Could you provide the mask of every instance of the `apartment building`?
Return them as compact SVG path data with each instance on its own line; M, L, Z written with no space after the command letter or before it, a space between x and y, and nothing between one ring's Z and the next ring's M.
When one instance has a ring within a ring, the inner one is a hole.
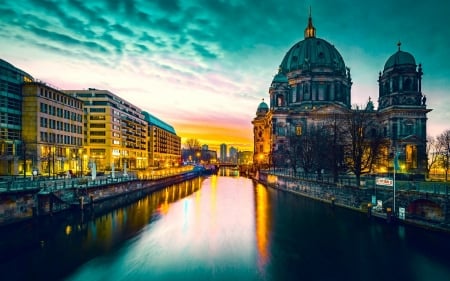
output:
M46 83L36 80L34 81L27 81L23 84L22 93L22 142L23 154L25 162L25 172L31 174L31 171L36 171L43 175L53 176L66 173L70 171L74 173L82 170L83 120L83 102L76 98L68 95L56 88Z
M154 116L147 112L142 112L148 125L148 143L149 141L148 152L149 166L162 168L165 167L171 167L178 166L181 161L181 138L176 133L172 126Z
M132 169L144 169L148 166L147 143L147 123L140 109L109 91L90 88L87 90L65 90L64 92L84 102L84 130L85 134L83 147L88 163L95 163L98 171L107 171L112 170L113 165L115 170Z
M33 81L33 77L0 58L0 175L13 175L22 174L27 171L23 163L22 130L22 85L26 82Z

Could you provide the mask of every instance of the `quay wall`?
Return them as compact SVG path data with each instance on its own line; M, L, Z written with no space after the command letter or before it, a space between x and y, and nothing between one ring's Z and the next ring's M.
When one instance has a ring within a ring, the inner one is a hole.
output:
M1 196L0 209L0 227L29 220L37 217L50 215L69 210L78 209L76 210L84 209L97 212L110 210L136 201L155 191L159 190L168 186L192 179L201 176L201 173L195 172L190 172L181 174L155 180L148 180L132 179L128 181L114 182L100 182L96 185L89 185L85 184L74 187L62 188L52 188L28 189L21 191L4 193ZM80 205L82 197L84 202Z
M399 215L392 212L394 203L393 188L389 187L362 186L360 187L310 180L301 179L287 175L272 174L267 171L261 171L255 175L255 179L269 187L291 192L301 196L307 197L341 207L343 207L366 213L370 216L382 217L388 221L395 220ZM450 232L450 198L448 188L442 193L421 192L414 190L396 190L395 206L397 210L401 207L405 209L405 217L400 220L404 223L441 231ZM378 200L382 200L382 208L378 209L372 202L373 196Z
M284 190L325 202L357 210L364 210L371 201L371 191L367 189L324 182L320 182L305 180L283 175L274 175L266 173L259 173L258 180L270 187Z

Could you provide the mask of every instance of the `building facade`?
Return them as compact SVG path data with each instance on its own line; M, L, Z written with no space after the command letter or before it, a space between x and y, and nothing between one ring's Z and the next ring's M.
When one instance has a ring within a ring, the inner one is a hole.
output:
M82 148L84 135L83 132L83 102L76 98L66 94L60 90L43 82L37 81L30 81L23 84L22 130L23 150L25 158L25 173L31 174L32 170L43 175L53 176L70 172L75 173L82 170Z
M370 97L365 108L351 108L351 90L352 82L350 70L345 64L342 57L335 47L324 39L318 38L310 16L304 34L304 39L293 45L284 56L277 73L273 79L269 89L270 108L264 101L257 108L256 116L252 122L254 129L254 152L253 159L255 163L283 166L297 167L302 160L305 167L306 156L300 154L305 152L306 146L313 147L319 143L321 138L316 141L304 137L319 128L327 128L333 130L334 146L314 148L318 151L323 150L331 154L339 154L340 159L334 158L335 164L341 168L349 160L344 148L352 139L351 125L342 125L353 116L364 114L364 119L370 120L370 126L359 128L359 137L367 135L366 142L374 142L375 137L379 137L376 156L371 167L365 167L363 172L378 173L386 173L393 170L393 157L398 157L400 164L400 173L419 175L425 175L427 162L426 147L426 126L428 110L421 86L422 66L416 64L414 57L410 54L401 50L399 44L398 49L386 62L383 70L378 77L379 88L378 109L375 109ZM337 139L338 134L345 136ZM297 155L295 159L290 156ZM322 158L329 157L325 154Z
M148 162L150 167L155 167L159 168L168 167L173 167L181 165L181 138L176 133L175 129L170 125L147 112L142 112L148 125Z
M237 161L238 149L232 146L232 147L229 148L229 162L233 164L237 164Z
M228 161L227 156L227 145L225 144L221 144L220 147L220 159L218 159L222 162L226 162Z
M148 145L147 138L148 134L147 123L141 109L128 102L107 90L101 90L90 88L87 90L65 90L64 92L73 97L82 100L84 104L84 130L83 157L89 163L95 162L98 171L109 171L114 167L115 170L133 169L145 169L148 165Z
M22 141L22 87L25 82L30 82L34 80L32 76L1 59L0 60L0 175L14 175L27 173L24 163L24 159Z

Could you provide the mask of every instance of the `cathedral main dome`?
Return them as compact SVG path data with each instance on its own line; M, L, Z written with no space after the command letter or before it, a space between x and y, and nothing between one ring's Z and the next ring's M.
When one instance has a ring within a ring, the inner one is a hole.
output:
M310 15L307 28L305 30L305 39L297 43L287 52L282 61L281 66L283 72L286 73L298 70L312 70L318 68L327 68L339 73L345 74L346 70L345 64L343 58L334 46L325 40L315 37L316 32L312 23L312 19Z
M335 47L325 40L314 37L308 37L294 45L286 54L281 64L281 67L284 72L289 72L297 70L304 70L318 68L331 68L338 72L345 73L346 69L345 64L342 57Z
M341 55L334 46L325 40L316 37L316 30L312 23L312 19L310 14L308 21L308 25L304 32L304 39L293 45L285 55L280 65L278 73L275 76L269 90L271 108L280 108L284 110L285 107L295 108L299 110L311 110L320 106L332 104L351 108L351 88L352 82L349 68L347 68Z

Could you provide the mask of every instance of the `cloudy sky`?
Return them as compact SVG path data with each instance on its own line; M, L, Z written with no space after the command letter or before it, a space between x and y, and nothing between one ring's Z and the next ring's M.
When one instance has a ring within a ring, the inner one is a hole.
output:
M86 89L90 87L109 90L172 125L182 138L196 138L213 148L222 143L252 151L253 139L251 121L262 98L268 99L268 89L280 63L290 47L303 38L310 6L317 36L335 45L353 74L352 103L360 105L365 104L369 97L376 101L378 97L377 86L378 75L387 59L397 50L397 42L402 41L401 50L410 52L423 67L423 91L427 96L428 107L434 109L429 115L428 134L435 135L450 127L450 30L448 26L449 1L380 0L376 1L346 0L228 0L131 0L119 1L97 0L2 0L0 4L0 57L37 78L62 89Z

